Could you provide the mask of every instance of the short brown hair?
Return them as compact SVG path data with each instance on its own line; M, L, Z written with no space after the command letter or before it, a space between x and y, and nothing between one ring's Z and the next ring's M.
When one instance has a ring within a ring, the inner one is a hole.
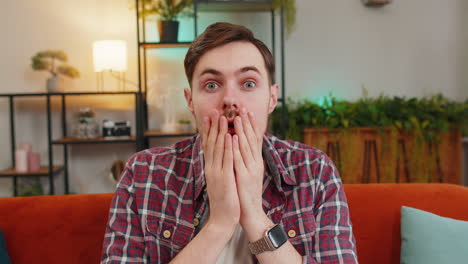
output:
M263 57L269 80L269 84L272 85L274 81L275 67L274 59L268 47L261 41L255 38L252 31L243 26L223 22L219 22L208 26L206 30L193 41L185 57L184 64L186 75L190 85L192 81L195 68L202 55L214 48L236 41L244 41L249 42L256 46Z

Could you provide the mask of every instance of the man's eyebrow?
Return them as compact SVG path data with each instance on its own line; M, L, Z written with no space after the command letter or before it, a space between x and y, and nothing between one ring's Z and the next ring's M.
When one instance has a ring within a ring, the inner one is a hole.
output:
M258 68L254 66L247 66L243 67L235 73L237 74L244 73L249 71L253 71L260 75L262 75L261 74ZM216 76L221 76L222 74L221 72L215 69L211 68L206 68L208 69L204 69L199 76L200 77L206 74L212 74Z
M244 73L249 71L253 71L260 75L261 75L261 74L257 67L253 66L247 66L242 68L237 72L240 73Z
M218 76L222 75L223 74L219 71L211 68L206 68L208 69L203 70L199 76L200 77L206 74L212 74Z

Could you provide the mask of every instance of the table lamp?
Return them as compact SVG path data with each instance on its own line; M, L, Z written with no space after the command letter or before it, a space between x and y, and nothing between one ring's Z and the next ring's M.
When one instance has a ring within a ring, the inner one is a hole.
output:
M118 79L118 90L125 90L125 72L127 69L127 59L126 42L121 40L101 40L93 42L93 54L94 70L97 74L97 82L98 90L103 91L104 81L104 72L109 71L111 75ZM117 76L112 74L116 71Z

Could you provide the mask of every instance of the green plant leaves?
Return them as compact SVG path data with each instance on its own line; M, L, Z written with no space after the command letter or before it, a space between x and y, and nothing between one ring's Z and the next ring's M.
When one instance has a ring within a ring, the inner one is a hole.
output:
M288 139L302 140L302 130L307 127L320 128L341 128L364 127L393 127L400 131L410 131L415 132L428 141L437 141L436 133L448 131L451 126L461 127L464 135L468 135L468 99L463 102L452 101L439 94L433 96L421 98L390 97L382 95L376 98L363 97L353 102L337 99L331 95L325 98L321 105L307 100L294 101L289 99L287 105L288 121L287 134L293 136ZM272 114L272 123L273 133L278 133L281 129L281 108Z
M31 59L31 65L32 69L37 70L43 70L48 71L54 76L58 74L61 74L68 77L72 78L76 78L80 76L80 74L78 70L72 66L64 64L58 65L56 61L59 61L63 63L67 61L67 56L65 52L61 50L44 50L46 51L41 51L35 54Z
M193 4L193 0L143 0L143 10L140 11L143 16L154 15L158 15L161 19L166 21L175 20L181 16L191 16L193 15L190 9Z

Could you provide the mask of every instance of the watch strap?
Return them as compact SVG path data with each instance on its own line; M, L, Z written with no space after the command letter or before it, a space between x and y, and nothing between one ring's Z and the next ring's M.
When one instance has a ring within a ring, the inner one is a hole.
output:
M277 224L266 231L264 237L248 245L250 250L253 255L257 255L263 252L267 251L271 251L275 250L281 246L286 242L288 238L281 225Z
M269 237L267 235L262 238L248 245L250 250L253 255L257 255L266 251L271 251L275 249L272 244Z

